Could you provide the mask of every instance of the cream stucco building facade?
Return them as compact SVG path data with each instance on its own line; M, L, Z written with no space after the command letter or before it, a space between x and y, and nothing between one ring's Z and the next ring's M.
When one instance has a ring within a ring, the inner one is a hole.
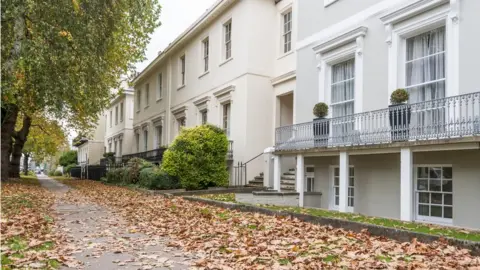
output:
M232 175L236 163L251 160L248 164L247 180L263 171L263 162L261 158L251 159L262 154L264 149L274 143L274 127L293 123L293 93L295 85L295 6L293 1L253 0L219 0L199 18L199 19L177 38L133 80L134 90L133 136L132 153L139 153L152 151L162 146L170 144L183 126L188 127L209 123L224 128L230 141L230 149L233 154L228 158Z

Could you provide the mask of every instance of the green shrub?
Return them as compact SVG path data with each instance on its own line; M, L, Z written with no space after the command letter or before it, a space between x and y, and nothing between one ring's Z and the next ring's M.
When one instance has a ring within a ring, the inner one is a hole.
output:
M313 109L313 114L318 118L323 118L328 115L329 108L327 104L322 102L315 104L315 105Z
M145 168L150 168L154 166L153 164L140 158L133 158L128 161L127 165L128 169L128 177L124 175L124 183L127 184L134 184L138 183L140 175L140 171Z
M124 170L123 168L120 168L116 169L110 169L106 174L106 182L108 183L119 184L123 183L123 178Z
M145 168L141 170L140 175L139 185L144 188L154 190L160 190L175 189L180 188L180 184L177 178L169 175L160 169L155 167L156 168Z
M72 168L78 166L75 164L71 164L67 165L64 169L64 174L66 174L70 175L71 170Z
M390 100L392 104L401 104L407 102L409 98L409 92L404 89L399 88L392 92L391 95Z
M228 174L225 160L228 147L228 140L223 130L217 127L210 125L204 125L191 128L184 128L164 154L162 166L162 170L171 176L177 177L180 181L182 187L188 189L200 189L215 186L224 186L228 185Z
M36 176L35 172L31 170L28 170L27 175L28 176ZM23 170L21 170L20 173L20 175L24 176L25 175Z
M48 172L48 176L54 176L55 174L55 170L51 170Z
M54 174L54 176L62 176L62 172L60 171L55 171Z

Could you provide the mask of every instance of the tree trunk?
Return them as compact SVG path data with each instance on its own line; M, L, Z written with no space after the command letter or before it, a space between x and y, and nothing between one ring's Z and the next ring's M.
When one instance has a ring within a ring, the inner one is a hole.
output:
M1 138L1 180L4 181L8 180L10 169L10 157L12 150L12 137L15 130L15 125L17 120L18 112L18 106L11 104L4 104L1 109L2 113Z
M31 117L25 115L23 119L23 125L21 129L17 132L14 133L15 142L13 146L12 157L10 164L10 177L15 178L19 178L20 166L19 167L23 148L26 141L30 129L31 123Z
M23 165L24 175L28 175L29 167L28 168L29 163L28 160L30 156L30 154L24 153Z

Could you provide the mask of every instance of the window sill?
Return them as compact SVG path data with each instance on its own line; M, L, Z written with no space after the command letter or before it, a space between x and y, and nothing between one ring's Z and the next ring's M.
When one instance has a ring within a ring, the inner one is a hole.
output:
M149 108L149 104L148 106L144 107L144 111L145 110Z
M233 57L230 57L230 58L219 64L219 68L220 67L233 60Z
M185 88L186 85L184 84L185 85L178 86L177 91L182 89Z
M293 47L289 52L281 54L277 59L278 60L279 60L288 56L292 54L293 54L294 50L293 49Z
M161 97L156 100L157 103L163 100L163 97Z
M209 70L203 73L198 77L199 79L207 75L208 73L209 75Z
M338 1L339 0L324 0L324 7L327 7Z

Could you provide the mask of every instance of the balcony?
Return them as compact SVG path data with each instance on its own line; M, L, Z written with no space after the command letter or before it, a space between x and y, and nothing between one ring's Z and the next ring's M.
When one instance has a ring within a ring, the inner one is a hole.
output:
M403 104L398 106L340 117L317 120L310 122L276 128L275 143L276 150L295 150L315 148L341 147L363 145L371 145L424 140L438 140L480 135L480 92L467 94L411 104Z
M128 162L131 158L135 158L135 157L144 159L151 162L161 162L163 155L166 150L166 148L160 148L156 149L132 154L124 155L122 157L122 162L124 163Z

